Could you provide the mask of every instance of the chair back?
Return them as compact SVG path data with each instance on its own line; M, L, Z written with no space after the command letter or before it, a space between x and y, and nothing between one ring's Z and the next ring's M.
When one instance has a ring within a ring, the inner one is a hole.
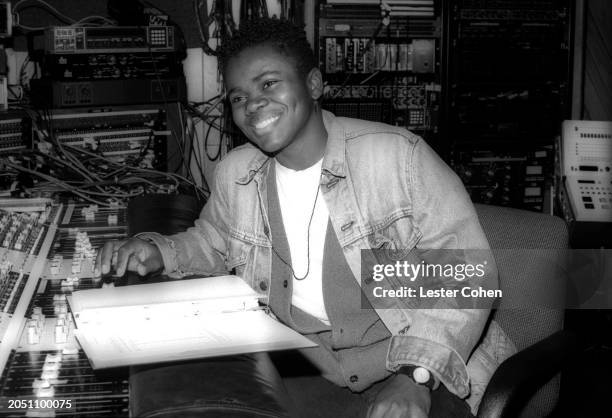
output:
M566 224L561 218L529 211L477 204L476 209L482 226L493 252L499 270L499 285L503 293L500 308L493 312L493 317L516 345L519 351L537 342L561 329L563 325L566 284L559 272L559 267L568 247L568 233ZM557 402L559 393L560 379L558 375L536 393L523 412L523 416L545 416L551 413ZM523 304L526 299L531 299L530 306ZM544 306L553 306L559 309L549 309Z

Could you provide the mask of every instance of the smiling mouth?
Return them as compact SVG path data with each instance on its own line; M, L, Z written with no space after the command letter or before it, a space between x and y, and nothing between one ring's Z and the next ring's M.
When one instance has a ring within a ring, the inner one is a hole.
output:
M278 120L280 117L280 115L276 115L278 116L273 116L260 121L255 124L254 125L255 128L259 130L259 129L263 129L270 125L274 122Z

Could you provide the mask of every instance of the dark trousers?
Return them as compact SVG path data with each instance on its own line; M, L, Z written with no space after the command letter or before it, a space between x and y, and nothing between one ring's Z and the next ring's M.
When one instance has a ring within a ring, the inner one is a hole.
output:
M273 360L280 374L294 408L290 416L309 418L358 418L365 417L369 406L377 394L387 382L383 381L376 384L362 393L353 393L348 388L340 387L320 376L314 367L304 363L302 357L285 353L272 353ZM448 391L444 386L440 385L438 389L432 392L429 418L473 418L468 404L463 400Z

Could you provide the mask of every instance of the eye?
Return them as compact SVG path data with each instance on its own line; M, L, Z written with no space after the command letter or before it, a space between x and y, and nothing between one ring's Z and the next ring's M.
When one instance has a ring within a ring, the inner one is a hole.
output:
M263 83L263 89L267 89L272 86L278 82L277 80L268 80Z
M230 102L231 104L235 104L239 103L239 102L244 100L244 97L242 96L234 96L230 98Z

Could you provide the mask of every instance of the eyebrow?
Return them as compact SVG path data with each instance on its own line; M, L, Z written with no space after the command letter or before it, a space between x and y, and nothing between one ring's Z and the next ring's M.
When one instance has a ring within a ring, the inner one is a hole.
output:
M256 82L267 76L272 75L280 75L280 72L275 70L268 70L263 72L254 78L252 79L255 83ZM234 92L235 91L240 89L235 87L228 91L226 95L228 96Z

